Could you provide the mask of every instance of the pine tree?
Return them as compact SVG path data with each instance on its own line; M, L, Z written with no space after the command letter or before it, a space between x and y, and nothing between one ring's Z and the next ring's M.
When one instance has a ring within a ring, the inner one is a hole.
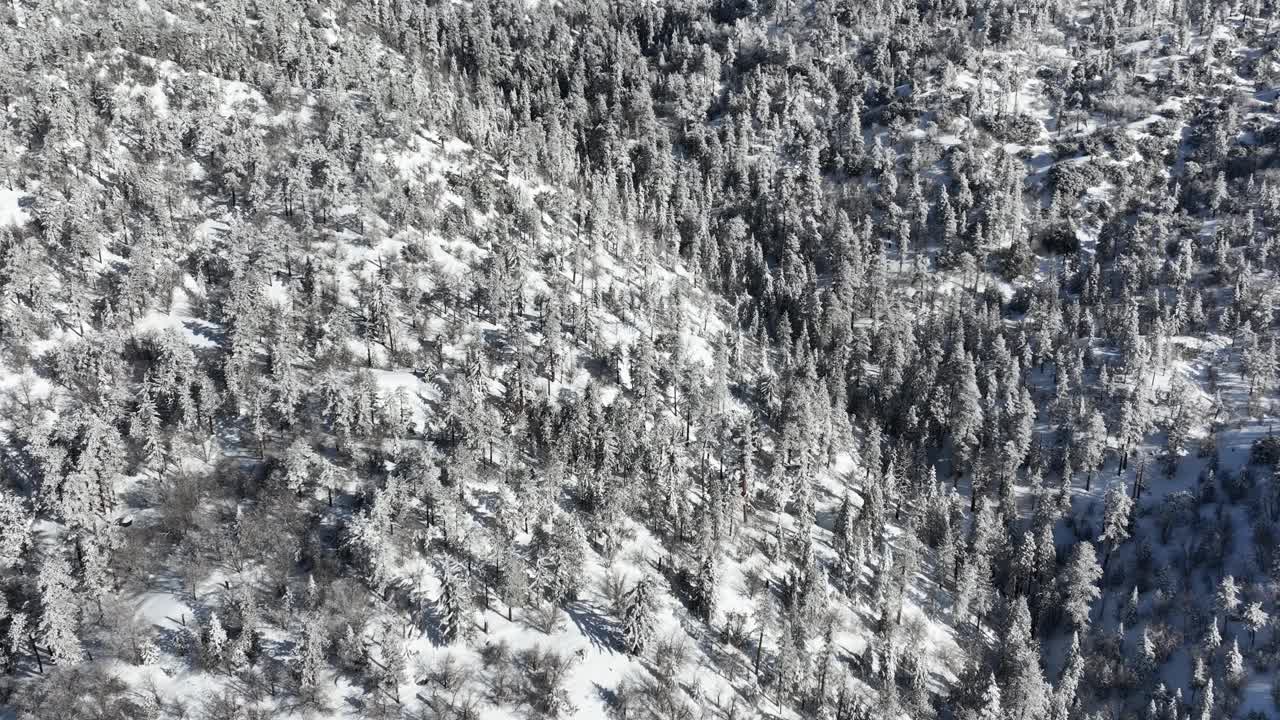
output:
M545 372L548 378L548 391L550 391L550 383L557 381L564 362L565 352L562 337L562 313L558 293L553 291L543 302L543 340L540 349L540 358Z
M302 639L299 652L294 661L294 669L300 687L305 691L312 691L320 681L320 673L325 663L325 650L324 627L318 613L308 613L303 619Z
M141 385L137 407L130 419L129 434L140 449L140 454L144 462L149 462L155 457L159 449L160 435L160 421L150 388L151 383L148 377Z
M376 493L372 505L356 515L348 526L346 543L356 550L356 556L364 565L370 583L379 590L390 580L391 547L389 542L393 521L392 505L397 500L384 490Z
M1005 720L1004 711L1002 705L1000 689L993 674L992 674L984 691L978 716L979 720Z
M1124 608L1122 615L1121 620L1128 625L1132 625L1137 622L1138 616L1140 600L1139 590L1135 585Z
M1079 642L1079 633L1075 632L1057 685L1054 692L1050 717L1054 720L1068 720L1077 701L1077 694L1084 670L1084 661Z
M318 610L321 603L320 589L314 578L314 574L308 574L305 598L307 609L313 611Z
M1005 638L1007 674L1009 678L1006 697L1009 717L1043 717L1049 706L1051 689L1041 670L1039 646L1032 636L1030 611L1025 597L1019 595L1014 602Z
M26 612L14 612L9 615L10 626L4 642L10 663L21 653L31 640L28 634L29 619ZM42 668L42 664L37 653L37 662Z
M951 432L960 455L956 468L961 469L967 466L979 442L979 431L983 424L982 398L979 390L973 361L962 348L955 348L952 352L957 359L951 371L954 375L954 386L950 418Z
M116 586L109 566L107 553L103 545L109 538L97 536L84 536L78 540L80 550L84 600L90 600L97 606L99 620L104 616L104 600L110 597Z
M464 582L454 568L448 567L441 571L441 593L438 603L440 615L440 627L441 637L448 643L457 643L470 637L473 626L469 608L470 604L469 594Z
M21 559L26 549L30 546L32 517L21 497L7 489L0 490L0 568L10 568L15 566Z
M1024 596L1018 596L1005 606L1004 619L996 668L999 675L1006 677L1011 674L1012 669L1022 661L1028 653L1034 649L1035 642L1032 636L1030 609Z
M400 703L400 685L403 681L408 668L408 649L400 636L389 633L382 640L383 652L383 663L380 667L379 677L381 685L391 690L396 702Z
M654 630L653 624L656 607L656 601L653 595L652 582L647 578L642 578L627 595L625 600L623 620L623 642L625 650L631 655L640 655L651 641Z
M1225 667L1226 680L1229 686L1239 688L1245 677L1244 659L1238 645L1238 640L1234 638L1226 656Z
M1139 648L1139 667L1141 672L1144 677L1149 677L1157 670L1158 664L1158 660L1153 642L1148 628L1144 627L1141 636Z
M1197 717L1198 720L1212 720L1215 701L1213 680L1211 677L1207 683L1203 692Z
M1210 210L1213 215L1217 215L1222 204L1229 196L1225 174L1224 172L1218 172L1211 191L1208 198L1208 205Z
M289 447L284 459L284 467L285 485L291 491L301 497L310 481L312 467L317 461L308 441L303 438L298 438ZM328 467L328 462L323 464Z
M1257 634L1269 623L1270 619L1269 615L1264 611L1261 603L1256 601L1249 604L1244 613L1244 620L1245 626L1250 636L1250 646L1252 647L1256 639Z
M139 641L138 648L138 663L143 666L155 666L159 661L161 656L160 649L152 638L148 637L144 637Z
M1240 588L1232 575L1225 575L1221 581L1215 595L1215 602L1224 619L1229 619L1240 604Z
M1204 657L1199 654L1195 654L1192 659L1191 683L1193 690L1197 691L1203 689L1209 681L1209 669Z
M55 552L45 557L40 567L37 582L41 598L42 611L38 628L41 640L56 663L76 664L83 659L83 650L78 635L80 620L80 603L75 591L69 563L61 554Z
M1129 526L1132 509L1132 502L1122 482L1116 481L1111 484L1107 491L1104 501L1104 509L1103 530L1099 539L1107 548L1102 568L1104 573L1112 554L1129 536Z
M1098 565L1092 544L1086 541L1076 543L1072 550L1063 578L1063 586L1064 610L1077 632L1087 630L1089 623L1092 603L1102 595L1097 585L1102 576L1102 568Z
M704 621L710 625L714 617L719 581L719 566L716 548L712 547L704 553L698 564L697 570L693 582L696 601L701 612Z
M542 544L545 549L539 561L539 581L548 597L555 602L567 602L576 598L581 587L583 566L586 558L587 544L584 531L577 518L567 513L558 513L553 519L550 533Z
M507 614L508 620L512 620L512 607L523 605L527 599L529 591L529 582L525 560L514 543L510 543L501 553L499 560L497 593L507 606Z
M351 625L347 624L342 636L338 641L336 652L342 666L348 669L358 669L364 666L367 659L367 651L363 640Z
M1093 477L1102 461L1107 439L1107 430L1102 414L1095 409L1089 414L1085 423L1084 432L1073 435L1073 447L1079 455L1079 464L1086 472L1086 479L1085 492L1090 490Z
M224 663L228 637L216 612L211 614L203 637L203 648L205 655L205 662L211 666L218 666Z
M1207 656L1211 657L1218 649L1222 643L1222 637L1220 631L1217 617L1216 616L1211 619L1202 641L1201 646Z
M856 525L857 511L853 504L851 492L846 491L844 497L835 517L834 532L834 546L839 562L840 575L847 587L850 579L854 577L857 570L861 563L861 558L857 557Z

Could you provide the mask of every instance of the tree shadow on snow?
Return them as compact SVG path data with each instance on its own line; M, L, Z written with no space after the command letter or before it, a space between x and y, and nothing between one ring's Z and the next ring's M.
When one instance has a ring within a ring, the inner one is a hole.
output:
M572 602L564 606L567 613L579 631L592 642L593 647L613 653L621 649L615 627L604 614L593 607L580 602Z

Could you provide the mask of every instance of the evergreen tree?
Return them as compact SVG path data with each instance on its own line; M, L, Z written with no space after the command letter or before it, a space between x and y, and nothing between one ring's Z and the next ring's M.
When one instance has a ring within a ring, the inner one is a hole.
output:
M1000 689L993 674L991 675L982 697L980 709L977 716L980 720L1004 720L1005 713L1002 705Z
M527 566L525 560L514 543L510 543L500 554L498 564L498 577L497 594L507 606L508 621L512 619L512 608L521 605L527 600L529 591L529 582Z
M1240 589L1232 575L1225 575L1220 582L1215 597L1215 602L1219 611L1223 614L1224 619L1230 619L1240 603Z
M716 606L719 580L719 562L714 548L710 548L702 556L698 563L696 573L693 580L694 597L704 621L710 624L713 620Z
M1238 688L1245 679L1245 669L1243 656L1239 648L1238 641L1233 638L1231 646L1228 650L1225 663L1225 673L1227 682L1229 686Z
M1104 506L1103 530L1099 540L1107 547L1103 565L1104 572L1109 563L1111 556L1122 543L1129 538L1129 527L1132 508L1132 502L1123 484L1119 482L1113 482L1109 487L1105 496Z
M622 637L625 650L631 655L640 655L650 643L654 630L653 626L656 607L651 581L646 578L641 578L627 595L624 606Z
M1021 596L1015 599L1005 639L1005 657L1008 679L1005 703L1009 717L1032 718L1044 717L1049 705L1051 688L1045 679L1041 669L1039 648L1031 633L1031 615L1026 599Z
M317 613L311 613L303 618L302 636L298 653L294 662L294 669L299 687L305 691L311 691L318 685L321 671L325 663L325 649L324 628Z
M567 602L576 598L581 587L583 566L586 558L587 544L584 531L577 518L562 512L556 514L552 521L550 532L541 544L545 548L539 560L539 583L548 597L557 602Z
M1219 628L1218 619L1214 616L1210 621L1209 625L1202 640L1201 646L1207 656L1212 657L1220 647L1222 643L1222 637Z
M1270 620L1269 614L1264 611L1261 603L1256 601L1249 604L1244 613L1244 620L1245 626L1250 636L1250 646L1252 647L1256 639L1258 633L1269 624Z
M1144 626L1141 636L1139 648L1139 668L1143 677L1150 677L1158 668L1158 659L1154 645L1148 629Z
M69 563L60 553L53 552L44 557L41 563L37 580L42 610L38 630L41 641L54 661L58 663L75 664L83 659L83 651L79 635L81 609Z
M857 511L853 505L851 493L846 492L835 517L833 545L839 561L840 576L847 587L851 579L855 578L862 561L858 556L860 551L857 539Z
M1211 677L1208 681L1200 700L1199 709L1196 716L1198 720L1209 720L1213 717L1215 700L1213 679Z
M1053 720L1068 720L1077 702L1077 693L1081 682L1084 678L1084 659L1081 652L1078 632L1074 632L1073 636L1061 674L1053 695L1052 708L1050 716Z
M284 479L286 487L297 495L302 495L311 479L312 468L317 460L308 442L302 438L298 438L290 445L284 459Z
M222 664L226 658L227 645L228 639L227 634L216 612L212 613L204 632L203 645L206 663L212 666L217 666Z
M6 489L0 491L0 568L13 568L21 559L26 549L30 546L33 517L20 497Z
M465 583L454 568L444 568L441 573L441 590L439 599L440 629L441 637L448 643L455 643L468 639L472 632L473 624L470 614L470 600Z
M1063 609L1077 632L1087 630L1089 625L1092 603L1102 595L1097 585L1102 576L1102 568L1098 565L1092 544L1088 542L1078 542L1073 546L1062 581Z

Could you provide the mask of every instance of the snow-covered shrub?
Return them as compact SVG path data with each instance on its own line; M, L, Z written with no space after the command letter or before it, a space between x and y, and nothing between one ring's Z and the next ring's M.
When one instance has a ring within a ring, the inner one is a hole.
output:
M1075 253L1079 248L1079 239L1074 228L1069 222L1060 222L1048 226L1041 230L1038 237L1040 246L1046 251L1055 254L1063 255Z
M1200 442L1197 452L1197 456L1201 458L1206 458L1215 457L1217 453L1217 441L1215 433L1208 433Z
M685 635L672 633L663 636L654 643L653 656L654 663L653 672L660 682L667 684L673 684L682 674L684 667L688 664L692 650Z
M175 653L179 655L190 659L194 659L198 657L200 652L200 642L198 636L189 628L181 628L174 634L173 639Z
M138 643L138 664L145 666L155 665L160 660L160 650L151 637L145 637Z
M1148 636L1151 641L1157 661L1162 664L1168 660L1172 655L1184 643L1184 635L1175 627L1163 622L1152 622L1147 627Z
M603 586L600 590L611 615L615 618L621 618L623 610L626 606L627 589L627 581L625 576L614 568L610 568L604 572Z
M420 662L417 671L419 677L448 692L455 692L471 674L472 670L461 662L456 654L452 652L443 652L433 657L430 661Z
M462 180L463 187L467 192L474 208L483 214L490 210L495 200L496 190L493 179L487 167L482 164L477 164Z
M480 650L481 663L487 668L500 668L506 666L511 661L511 649L509 644L504 640L486 643Z
M486 690L490 699L496 704L509 704L518 700L519 677L511 671L512 658L510 649L505 642L487 644L481 651L481 661L487 672L486 681Z
M747 619L744 613L730 611L725 615L724 622L720 629L722 641L730 646L742 649L747 647L749 639L749 631L747 625Z
M1253 474L1250 469L1246 468L1239 472L1223 471L1220 476L1222 487L1228 499L1233 503L1238 503L1250 494L1255 484Z
M1255 441L1250 449L1250 463L1261 465L1275 465L1280 462L1280 437L1273 435L1268 435Z
M985 119L984 124L991 133L1004 142L1029 145L1037 141L1044 128L1040 120L1026 113L1006 114Z
M1100 184L1104 178L1102 170L1098 164L1087 160L1082 162L1059 163L1054 165L1049 174L1050 187L1056 192L1069 199L1079 198L1085 191Z
M573 706L569 700L564 685L572 665L572 657L549 647L534 647L524 649L516 653L513 663L519 673L520 693L523 702L539 717L553 718L571 714Z
M555 602L541 601L536 601L526 608L524 616L527 623L530 627L548 635L554 634L565 626L564 614L560 607Z

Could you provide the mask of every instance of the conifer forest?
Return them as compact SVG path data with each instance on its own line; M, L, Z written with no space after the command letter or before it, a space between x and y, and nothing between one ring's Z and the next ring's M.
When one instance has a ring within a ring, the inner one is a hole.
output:
M3 0L0 24L0 720L1280 720L1280 0Z

